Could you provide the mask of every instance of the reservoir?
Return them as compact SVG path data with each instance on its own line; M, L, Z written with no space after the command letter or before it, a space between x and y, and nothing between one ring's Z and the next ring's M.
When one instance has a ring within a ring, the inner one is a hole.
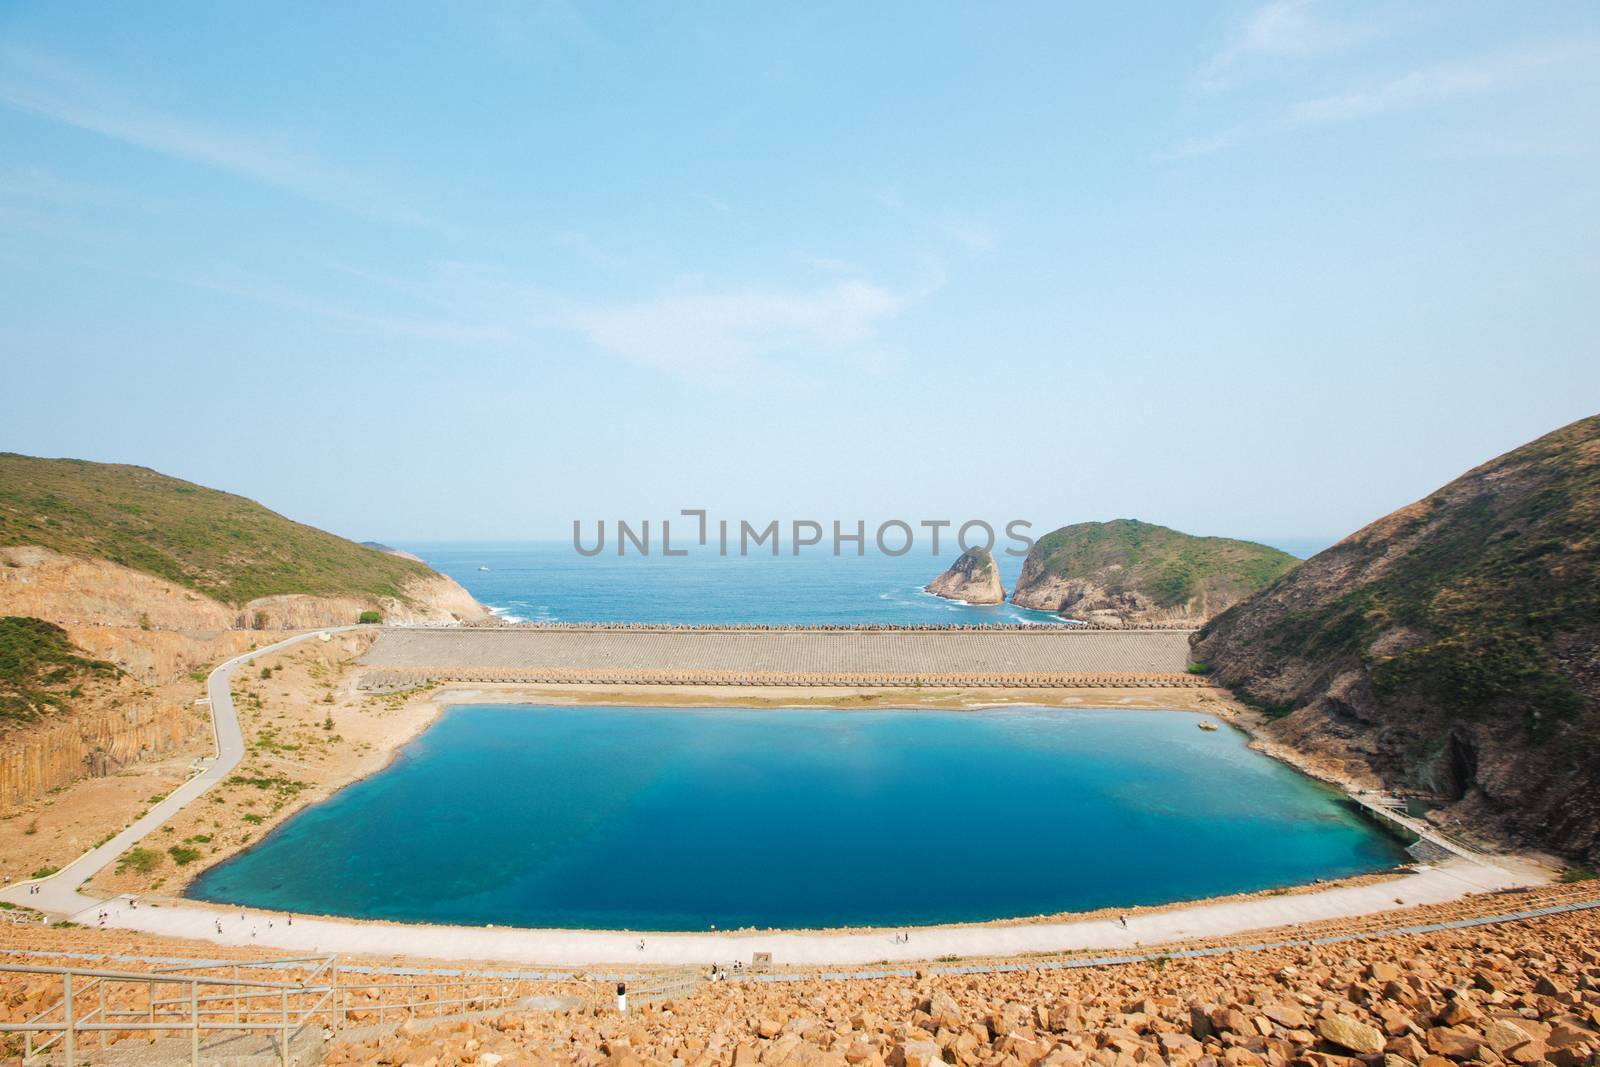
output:
M1399 845L1353 811L1337 793L1250 749L1232 728L1201 732L1199 715L1176 712L1016 707L974 711L884 710L863 711L468 705L451 708L380 772L291 818L254 847L202 874L187 891L193 898L293 912L434 923L668 931L770 927L896 926L986 920L1176 901L1297 884L1393 867L1407 858Z

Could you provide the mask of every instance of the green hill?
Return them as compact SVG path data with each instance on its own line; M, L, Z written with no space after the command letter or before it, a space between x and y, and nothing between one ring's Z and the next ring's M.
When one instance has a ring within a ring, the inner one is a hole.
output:
M1211 663L1220 680L1279 719L1270 729L1288 744L1348 761L1353 757L1396 784L1443 794L1462 819L1567 852L1600 860L1600 415L1576 422L1475 468L1421 501L1379 520L1311 559L1266 590L1215 619L1195 637L1195 656Z
M1209 617L1262 588L1294 567L1298 561L1287 553L1256 543L1217 537L1200 537L1134 519L1072 524L1041 537L1029 552L1012 598L1018 605L1090 619L1114 616L1122 621L1195 620Z
M0 545L38 545L67 555L97 557L164 578L233 606L273 594L407 598L403 589L409 580L434 574L425 564L377 551L283 517L250 500L190 483L141 467L0 453Z

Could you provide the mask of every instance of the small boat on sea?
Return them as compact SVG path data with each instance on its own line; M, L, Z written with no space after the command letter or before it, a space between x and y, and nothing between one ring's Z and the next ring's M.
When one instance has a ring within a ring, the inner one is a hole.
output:
M1219 729L1216 723L1208 721L1203 721L1197 724L1198 728L1204 731L1215 731Z
M486 572L491 569L486 565L480 565L477 569L481 572Z

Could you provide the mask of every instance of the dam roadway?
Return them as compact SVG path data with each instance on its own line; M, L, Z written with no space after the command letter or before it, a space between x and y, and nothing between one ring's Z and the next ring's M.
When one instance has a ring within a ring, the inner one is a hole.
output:
M443 681L620 684L828 685L917 686L1187 686L1205 683L1187 671L1189 630L1011 629L664 629L575 627L386 628L363 659L362 688L381 691Z

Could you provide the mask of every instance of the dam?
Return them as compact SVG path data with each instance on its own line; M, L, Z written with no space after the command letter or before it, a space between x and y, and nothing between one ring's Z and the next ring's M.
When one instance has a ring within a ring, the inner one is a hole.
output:
M363 659L362 688L381 691L445 681L604 684L649 684L1059 687L1194 686L1207 684L1202 677L1188 673L1188 630L1121 630L1052 628L978 629L740 629L573 627L385 628Z

